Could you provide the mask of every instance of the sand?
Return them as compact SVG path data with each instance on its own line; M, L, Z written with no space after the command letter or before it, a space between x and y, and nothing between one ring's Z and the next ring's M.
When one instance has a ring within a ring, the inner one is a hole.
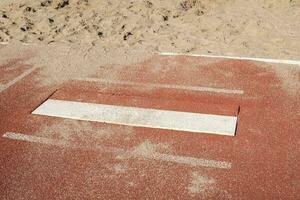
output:
M215 184L216 180L215 179L204 176L196 172L193 172L192 174L192 178L191 183L188 188L188 189L191 194L204 193L212 189L214 184Z
M218 189L217 185L217 181L213 178L203 175L196 171L193 171L191 175L191 181L188 187L187 188L191 196L195 196L197 195L199 199L215 199L213 198L220 199L232 199L232 196L225 190Z
M0 42L10 43L16 41L33 44L70 43L82 44L100 47L105 51L118 50L123 52L128 50L144 48L149 52L163 51L189 53L201 53L219 55L249 56L286 59L300 59L299 47L300 43L300 0L257 0L253 1L235 0L142 0L136 1L100 0L9 0L0 2Z

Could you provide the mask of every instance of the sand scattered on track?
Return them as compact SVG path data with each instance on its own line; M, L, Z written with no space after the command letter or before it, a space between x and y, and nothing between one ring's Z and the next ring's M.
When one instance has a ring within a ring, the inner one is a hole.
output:
M200 194L198 193L204 194L209 192L213 189L216 182L216 180L212 178L206 177L208 176L203 176L196 172L193 172L192 174L192 178L191 183L188 188L189 192L192 194Z
M78 147L93 146L101 145L105 141L111 141L119 139L120 140L128 140L134 136L133 128L128 126L124 127L116 126L112 126L98 127L94 124L88 122L73 120L64 119L57 123L51 124L46 124L40 128L37 132L38 136L48 138L52 138L68 142L73 146L78 145Z
M300 90L299 92L300 84L300 66L296 66L288 68L287 68L283 65L281 65L277 64L277 65L268 66L270 67L275 71L276 75L280 80L281 82L281 86L284 92L285 91L286 91L288 95L295 96L295 97L300 96Z
M114 173L118 174L122 174L126 172L128 169L128 167L126 165L118 163L119 164L114 165L113 168Z
M217 188L217 181L213 178L206 176L194 171L191 175L191 181L188 187L187 186L188 191L191 196L197 196L203 198L207 198L218 197L221 199L231 199L231 196L227 191L223 190Z
M159 152L162 153L166 153L171 151L171 147L169 144L165 143L160 143L156 144L148 140L145 140L145 141L138 145L137 147L133 148L131 155L136 156L147 156L152 155Z

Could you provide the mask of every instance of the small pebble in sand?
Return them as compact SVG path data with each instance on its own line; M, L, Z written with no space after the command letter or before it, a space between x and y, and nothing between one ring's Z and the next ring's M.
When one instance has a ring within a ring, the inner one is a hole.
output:
M130 35L134 35L130 32L128 32L123 36L123 40L126 41Z
M69 0L64 0L58 4L56 8L57 9L64 8L64 7L69 5Z
M26 27L21 27L20 30L24 32L27 30Z
M43 7L48 6L52 4L52 0L47 0L43 2L42 1L40 5Z
M36 12L36 10L34 8L30 7L26 7L25 10L27 12Z
M48 18L49 23L52 24L54 21L52 18Z
M103 36L103 32L98 32L98 36L101 38Z
M146 7L148 8L152 8L153 4L152 2L148 1L144 2L146 3Z

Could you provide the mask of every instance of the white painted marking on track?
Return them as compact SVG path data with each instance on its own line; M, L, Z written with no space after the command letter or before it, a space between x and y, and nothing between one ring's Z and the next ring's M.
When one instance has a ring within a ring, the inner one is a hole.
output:
M199 54L187 54L181 53L163 52L159 52L160 55L169 56L186 56L199 57L218 58L231 59L242 60L257 61L269 63L282 64L296 65L300 66L300 61L298 60L294 60L276 59L263 58L249 57L230 56L215 55Z
M25 71L20 75L15 78L9 82L3 85L2 86L1 88L0 86L0 93L7 89L18 82L18 81L22 80L22 79L30 74L39 67L33 67Z
M26 141L35 143L39 143L43 144L59 146L64 146L66 147L70 145L67 142L67 141L52 139L51 139L40 137L35 136L31 135L19 134L21 133L18 133L8 132L4 134L3 137L15 140Z
M57 146L65 148L69 148L89 150L100 150L107 153L120 154L124 154L128 155L132 158L137 156L145 159L156 160L191 166L197 167L198 166L213 168L226 169L231 169L232 165L232 162L221 161L206 159L202 159L191 157L183 156L179 156L161 153L155 152L151 154L142 154L140 155L135 153L134 149L132 150L125 150L121 148L117 148L97 145L92 147L90 146L78 146L78 144L75 145L67 141L62 140L52 139L31 135L27 135L20 133L6 132L2 137L14 140L23 141L42 144Z
M231 94L235 94L240 95L244 94L244 91L243 90L235 89L217 88L213 87L192 86L178 85L168 84L148 83L142 83L127 81L113 80L94 78L78 78L74 80L93 82L96 82L112 84L122 84L134 86L151 87L163 88L170 89L191 90L189 91L203 92L220 93Z
M132 126L154 128L183 131L202 133L207 133L231 136L235 135L237 120L237 116L232 116L218 115L184 112L146 108L142 108L110 105L78 102L48 99L43 104L33 111L33 114L45 115L48 116L81 120L101 122L126 125Z

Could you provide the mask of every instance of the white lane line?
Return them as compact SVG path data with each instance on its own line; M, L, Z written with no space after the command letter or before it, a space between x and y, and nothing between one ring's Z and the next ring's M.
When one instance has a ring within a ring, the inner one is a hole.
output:
M220 93L231 94L236 94L240 95L244 94L244 91L243 90L235 89L217 88L211 87L193 86L177 85L168 84L148 83L141 83L128 81L112 80L105 79L91 78L78 78L74 80L93 82L98 82L108 84L122 84L134 86L151 87L163 88L170 89L191 90L189 91L204 92Z
M25 71L20 75L15 78L6 84L2 85L2 87L0 87L0 92L2 92L18 82L19 81L23 79L23 78L27 76L39 67L33 67Z
M162 110L147 108L143 108L120 106L78 102L49 99L32 112L35 114L57 117L81 120L101 122L133 126L165 129L183 131L202 133L207 133L231 136L235 135L237 120L236 116L215 115L209 114L205 114L186 112L182 112L166 110Z
M187 56L200 57L217 58L231 59L242 60L257 61L269 63L282 64L296 65L300 66L300 61L296 60L275 59L264 58L248 57L230 56L221 56L215 55L197 54L187 54L181 53L163 52L159 52L160 55L171 56Z
M30 142L35 143L50 145L63 147L68 148L66 147L72 148L76 148L89 150L92 148L88 147L83 147L73 144L68 141L64 140L52 139L42 137L31 135L21 134L23 133L6 132L3 136L4 138L8 138L14 140ZM115 153L124 153L124 151L117 148L108 147L96 146L95 148L106 152Z
M52 139L51 139L40 137L35 136L31 135L27 135L19 133L7 132L2 136L5 138L7 138L15 140L25 141L29 142L45 144L50 145L61 146L65 147L70 146L67 141Z
M166 154L160 153L155 153L151 154L147 154L143 155L144 158L156 160L181 164L192 166L200 166L213 168L226 169L230 169L232 165L230 162L202 159L192 157L180 156Z
M57 146L67 148L71 148L87 150L99 150L108 153L116 154L118 157L121 153L129 158L139 157L143 159L156 160L191 166L197 167L197 166L214 168L223 169L231 169L232 165L232 162L221 161L206 159L202 159L191 157L183 156L179 156L161 153L156 152L149 154L140 154L136 153L135 148L129 150L125 150L121 148L117 148L97 145L98 146L79 146L63 140L52 139L30 135L26 135L21 133L7 132L2 137L14 140L23 141L42 144Z

